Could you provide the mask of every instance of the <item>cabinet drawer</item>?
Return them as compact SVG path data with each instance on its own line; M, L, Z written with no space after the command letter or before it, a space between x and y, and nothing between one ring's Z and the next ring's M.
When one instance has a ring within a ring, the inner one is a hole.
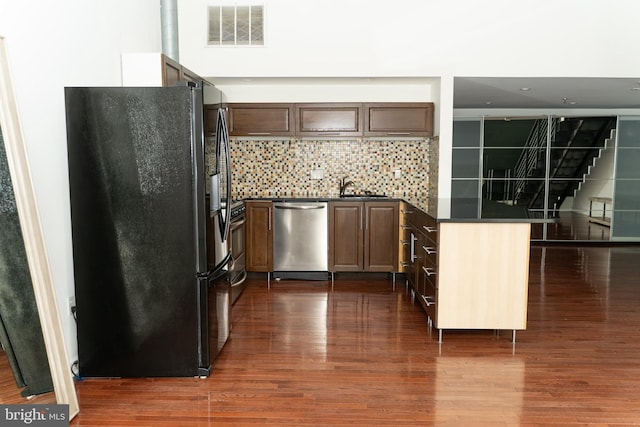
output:
M431 276L425 275L423 285L421 298L421 302L427 313L431 319L435 321L436 317L435 317L437 305L437 290L435 286L435 282L433 281L435 276Z
M434 295L437 288L437 273L434 268L430 274L425 274L425 291L426 293L430 293Z
M423 244L421 248L419 248L423 251L424 263L425 267L436 269L437 267L437 246L433 245L427 238L422 242Z
M437 226L422 225L420 229L423 234L424 234L427 241L428 245L429 246L437 248L438 244L438 230Z

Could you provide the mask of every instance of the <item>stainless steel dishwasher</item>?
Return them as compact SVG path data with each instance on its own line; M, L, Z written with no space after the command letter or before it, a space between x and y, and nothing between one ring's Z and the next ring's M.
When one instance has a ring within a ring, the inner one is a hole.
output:
M274 202L274 226L273 245L274 279L290 278L317 280L326 280L328 276L328 202Z

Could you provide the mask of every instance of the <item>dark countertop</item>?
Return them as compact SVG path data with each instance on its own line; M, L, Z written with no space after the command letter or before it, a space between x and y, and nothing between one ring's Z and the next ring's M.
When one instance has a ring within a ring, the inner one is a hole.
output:
M305 196L286 195L282 196L263 196L247 197L243 200L260 200L276 202L334 202L339 201L343 202L368 201L388 201L392 202L403 201L424 212L434 218L439 222L484 223L553 223L559 221L555 218L549 219L527 217L527 211L523 209L497 203L493 202L489 203L485 202L483 206L483 213L484 217L480 218L475 217L439 218L437 214L437 201L431 200L427 195L393 195L382 197L368 197L364 194L357 197L341 197L337 194L329 194L331 195Z
M316 196L312 197L306 196L301 197L291 196L281 196L259 197L248 197L243 200L266 200L274 202L333 202L340 201L344 202L369 201L401 201L402 199L389 196L380 197L376 196L369 197L365 195L356 197L340 197L336 195L334 196Z

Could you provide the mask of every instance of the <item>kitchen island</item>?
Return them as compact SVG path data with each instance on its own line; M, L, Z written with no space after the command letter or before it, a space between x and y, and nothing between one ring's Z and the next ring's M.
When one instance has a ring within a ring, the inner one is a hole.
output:
M421 304L427 313L429 324L438 329L440 342L444 329L475 329L512 330L515 343L516 330L526 330L527 312L531 221L524 219L438 219L412 204L403 201L401 205L402 252L401 265L413 298Z

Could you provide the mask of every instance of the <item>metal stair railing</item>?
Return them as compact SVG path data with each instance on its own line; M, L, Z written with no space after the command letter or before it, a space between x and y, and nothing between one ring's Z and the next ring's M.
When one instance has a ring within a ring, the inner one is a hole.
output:
M531 173L536 167L538 163L540 153L544 154L547 146L547 136L549 128L549 122L551 122L551 138L554 139L556 128L556 119L538 119L534 124L521 153L514 167L514 175L515 183L513 189L513 202L516 203L523 193L527 180Z

